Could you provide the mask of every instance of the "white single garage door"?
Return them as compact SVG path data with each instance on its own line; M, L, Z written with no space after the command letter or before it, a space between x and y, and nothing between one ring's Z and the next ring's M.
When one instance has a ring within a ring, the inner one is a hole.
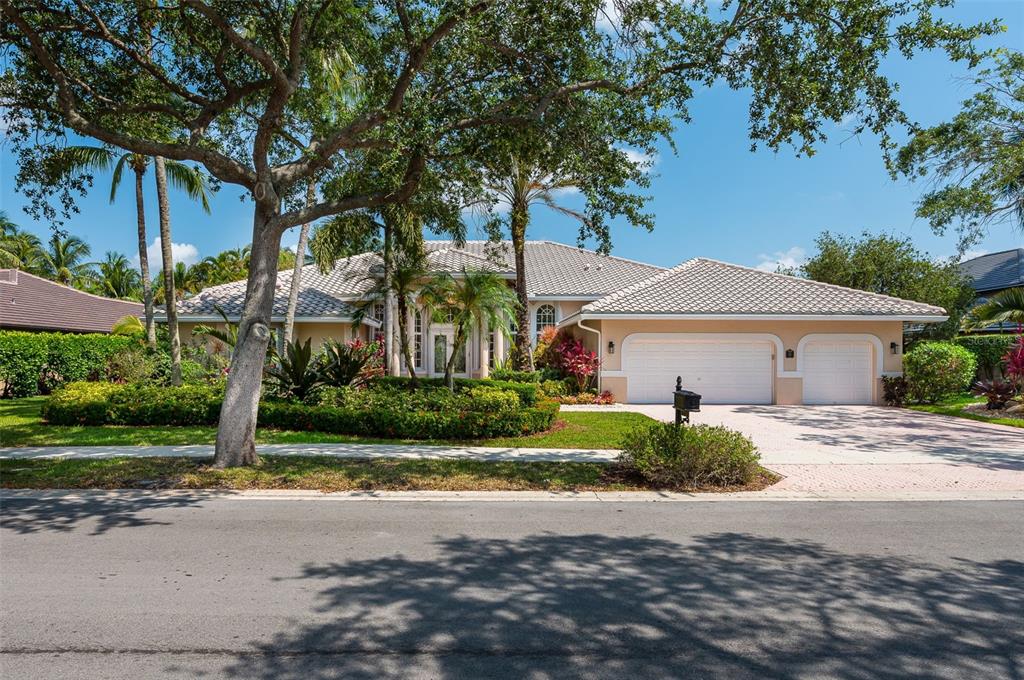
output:
M676 377L682 375L684 388L702 394L702 403L717 404L771 404L773 400L772 357L772 344L766 341L688 339L686 334L659 334L629 339L623 354L623 369L628 381L627 398L630 403L671 403Z
M869 342L851 341L822 341L809 341L803 350L803 403L808 404L873 404L872 346Z

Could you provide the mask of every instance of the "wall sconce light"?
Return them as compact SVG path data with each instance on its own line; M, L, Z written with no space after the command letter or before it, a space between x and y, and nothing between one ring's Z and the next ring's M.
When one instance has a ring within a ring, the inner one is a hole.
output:
M615 352L615 345L614 341L609 341L607 346L608 354L614 354Z
M789 359L794 358L795 354L794 350L792 349L786 349L785 352L785 358Z
M900 353L899 352L899 344L894 341L890 343L890 347L891 353L895 355Z

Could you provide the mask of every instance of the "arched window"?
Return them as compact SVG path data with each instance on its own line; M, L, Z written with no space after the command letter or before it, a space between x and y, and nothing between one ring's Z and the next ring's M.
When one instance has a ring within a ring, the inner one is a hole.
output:
M535 316L535 333L538 337L542 331L546 328L555 326L556 322L554 305L544 304L537 308Z

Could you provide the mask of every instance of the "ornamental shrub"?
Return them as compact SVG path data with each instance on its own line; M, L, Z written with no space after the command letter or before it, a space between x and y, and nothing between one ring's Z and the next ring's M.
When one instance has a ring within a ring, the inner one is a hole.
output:
M1003 359L1017 338L1012 335L1000 335L988 334L986 335L973 335L957 337L954 341L957 345L962 346L973 354L977 362L979 378L996 378L1001 372Z
M760 457L753 442L741 433L722 426L698 425L677 427L669 422L637 427L626 435L621 444L620 463L652 484L671 488L686 489L745 484L752 482L758 474Z
M535 404L538 400L539 385L535 383L526 383L487 379L454 378L454 387L456 392L480 386L491 387L514 392L518 395L522 404L527 406ZM387 386L411 390L412 386L411 378L404 376L379 376L372 380L371 387L382 387ZM417 378L417 389L445 387L443 378Z
M975 375L977 364L975 357L970 351L957 344L949 342L927 342L919 344L905 354L903 362L904 374L907 379L909 395L916 402L935 403L944 398L965 392Z
M137 341L129 337L100 334L34 333L14 331L0 331L0 382L4 383L2 397L23 397L49 391L65 383L87 380L96 380L104 378L108 359L114 354L125 350Z
M540 371L519 371L511 369L501 368L496 368L491 371L490 378L497 381L515 382L524 383L536 383L540 382Z

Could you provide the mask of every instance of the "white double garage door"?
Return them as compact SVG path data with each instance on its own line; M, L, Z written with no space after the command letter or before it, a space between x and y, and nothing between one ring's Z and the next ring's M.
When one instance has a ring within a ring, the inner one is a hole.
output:
M775 343L770 340L735 338L701 338L685 333L636 335L624 343L622 361L623 373L627 380L628 401L632 403L669 403L677 375L682 377L684 387L702 395L702 402L710 404L772 404L774 400L774 361ZM830 340L826 337L804 343L800 349L803 384L803 404L869 404L873 402L872 345L868 340Z

